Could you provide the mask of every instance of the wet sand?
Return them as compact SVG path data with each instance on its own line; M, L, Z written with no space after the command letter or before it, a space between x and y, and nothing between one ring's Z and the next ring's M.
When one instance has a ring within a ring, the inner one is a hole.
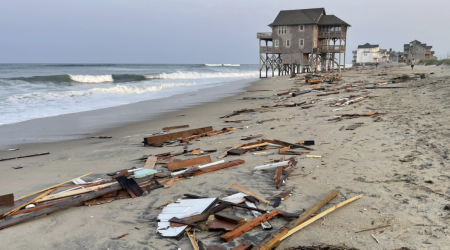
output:
M0 158L50 151L50 155L0 162L0 189L2 194L13 193L18 197L90 172L96 172L83 179L87 181L106 177L105 173L132 167L142 167L144 163L136 160L143 155L182 151L182 147L142 147L142 139L152 133L161 132L163 127L189 124L191 128L211 126L215 129L232 126L238 129L230 133L193 141L189 149L218 149L210 156L214 160L228 148L240 144L244 134L266 133L264 138L284 140L293 143L303 140L315 140L314 154L323 158L308 158L297 156L298 164L285 186L277 190L273 183L274 171L260 172L253 169L269 160L281 158L276 150L268 150L270 154L256 155L228 156L224 160L243 159L247 163L176 182L171 188L154 190L148 196L123 200L96 206L71 208L2 230L0 236L2 243L12 249L193 249L187 237L180 240L162 238L156 231L157 225L156 218L160 211L154 208L188 193L211 197L223 197L237 192L228 184L237 183L267 199L276 193L295 187L294 193L278 209L298 214L313 204L330 190L337 189L341 193L320 211L362 193L363 198L335 211L284 240L278 249L301 245L325 244L343 244L362 249L393 249L403 247L414 249L446 249L450 247L447 224L449 211L444 209L449 199L448 182L450 178L448 140L450 105L450 68L415 66L414 73L436 72L423 80L419 79L384 86L399 86L408 88L368 90L369 98L336 111L337 107L328 107L326 103L353 95L361 95L366 92L344 92L319 98L315 91L289 99L296 102L319 100L312 108L291 107L274 109L270 112L254 112L223 119L219 117L241 108L255 108L274 103L278 98L276 94L294 87L309 89L312 85L297 85L287 76L264 79L253 83L247 90L271 90L263 92L245 92L200 105L164 114L155 119L103 131L101 135L113 136L112 139L85 139L57 142L20 145L20 151L0 152ZM409 67L389 64L379 66L377 70L349 71L343 73L343 85L365 80L365 85L412 73ZM256 244L289 221L283 217L270 220L274 230L264 231L257 227L227 243L222 243L217 236L207 237L212 232L197 232L197 238L207 245L217 244L229 250L244 240ZM362 114L375 110L387 114L377 118L363 117L336 122L326 121L338 114ZM232 209L232 213L249 219L254 218L247 210ZM359 122L365 123L353 131L339 129ZM354 232L388 224L392 226L382 229L359 233ZM271 97L263 100L237 100L243 97ZM223 120L249 120L237 124L227 123ZM118 240L110 239L126 233L130 235ZM257 121L272 119L280 120L258 124ZM17 171L11 168L17 165L25 167ZM166 171L160 164L155 169ZM260 208L272 209L261 203ZM178 159L188 159L181 155Z

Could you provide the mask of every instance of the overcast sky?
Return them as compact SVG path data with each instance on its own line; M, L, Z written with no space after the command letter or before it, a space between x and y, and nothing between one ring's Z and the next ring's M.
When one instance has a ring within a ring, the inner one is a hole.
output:
M346 0L339 1L333 0L312 1L296 0L156 0L17 0L0 0L0 63L196 63L258 63L258 43L256 32L271 31L267 25L273 21L280 10L324 7L327 13L335 15L352 25L348 33L347 52L347 63L351 63L351 51L356 49L357 45L367 43L380 44L381 48L399 50L403 49L403 45L415 39L432 46L437 56L445 56L450 49L449 15L450 1L438 0L380 0L376 1Z

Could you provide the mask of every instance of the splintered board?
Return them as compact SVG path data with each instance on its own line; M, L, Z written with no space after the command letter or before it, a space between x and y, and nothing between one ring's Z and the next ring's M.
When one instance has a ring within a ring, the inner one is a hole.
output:
M206 155L201 157L193 158L181 161L168 163L167 166L168 170L171 171L178 169L205 163L210 163L211 161L210 155Z
M146 144L152 144L178 139L191 136L195 134L199 134L213 131L212 125L208 127L206 127L194 129L178 132L161 135L150 137L144 138L145 145Z

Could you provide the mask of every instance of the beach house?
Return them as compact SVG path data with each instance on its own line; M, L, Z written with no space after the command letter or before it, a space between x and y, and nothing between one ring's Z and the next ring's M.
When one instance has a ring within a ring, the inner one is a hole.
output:
M345 67L345 60L347 36L347 31L350 25L341 19L334 15L327 15L324 8L317 8L313 9L285 10L280 11L274 21L268 25L272 30L272 32L260 32L256 34L259 42L260 77L267 77L270 70L273 77L277 70L279 75L304 72L311 72L333 70L340 70Z
M404 44L404 50L402 54L401 59L398 60L404 62L410 62L413 58L417 62L418 62L423 59L433 59L434 51L431 51L432 47L433 46L427 46L427 44L422 43L418 40L414 40L408 44Z
M380 46L377 44L372 45L372 44L367 43L363 45L359 45L357 48L357 56L356 61L357 65L366 64L371 64L376 63L380 61Z

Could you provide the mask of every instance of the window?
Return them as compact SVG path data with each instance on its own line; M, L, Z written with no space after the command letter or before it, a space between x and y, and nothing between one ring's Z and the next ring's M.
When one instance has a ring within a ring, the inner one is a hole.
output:
M299 42L299 46L302 47L304 46L304 39L300 39Z
M304 29L304 25L300 25L299 28L300 31L303 31Z
M290 40L288 38L286 41L286 47L290 47Z
M317 46L317 40L314 40L314 46Z
M287 26L278 26L278 34L286 34L287 32Z
M279 40L275 40L275 47L279 47Z

